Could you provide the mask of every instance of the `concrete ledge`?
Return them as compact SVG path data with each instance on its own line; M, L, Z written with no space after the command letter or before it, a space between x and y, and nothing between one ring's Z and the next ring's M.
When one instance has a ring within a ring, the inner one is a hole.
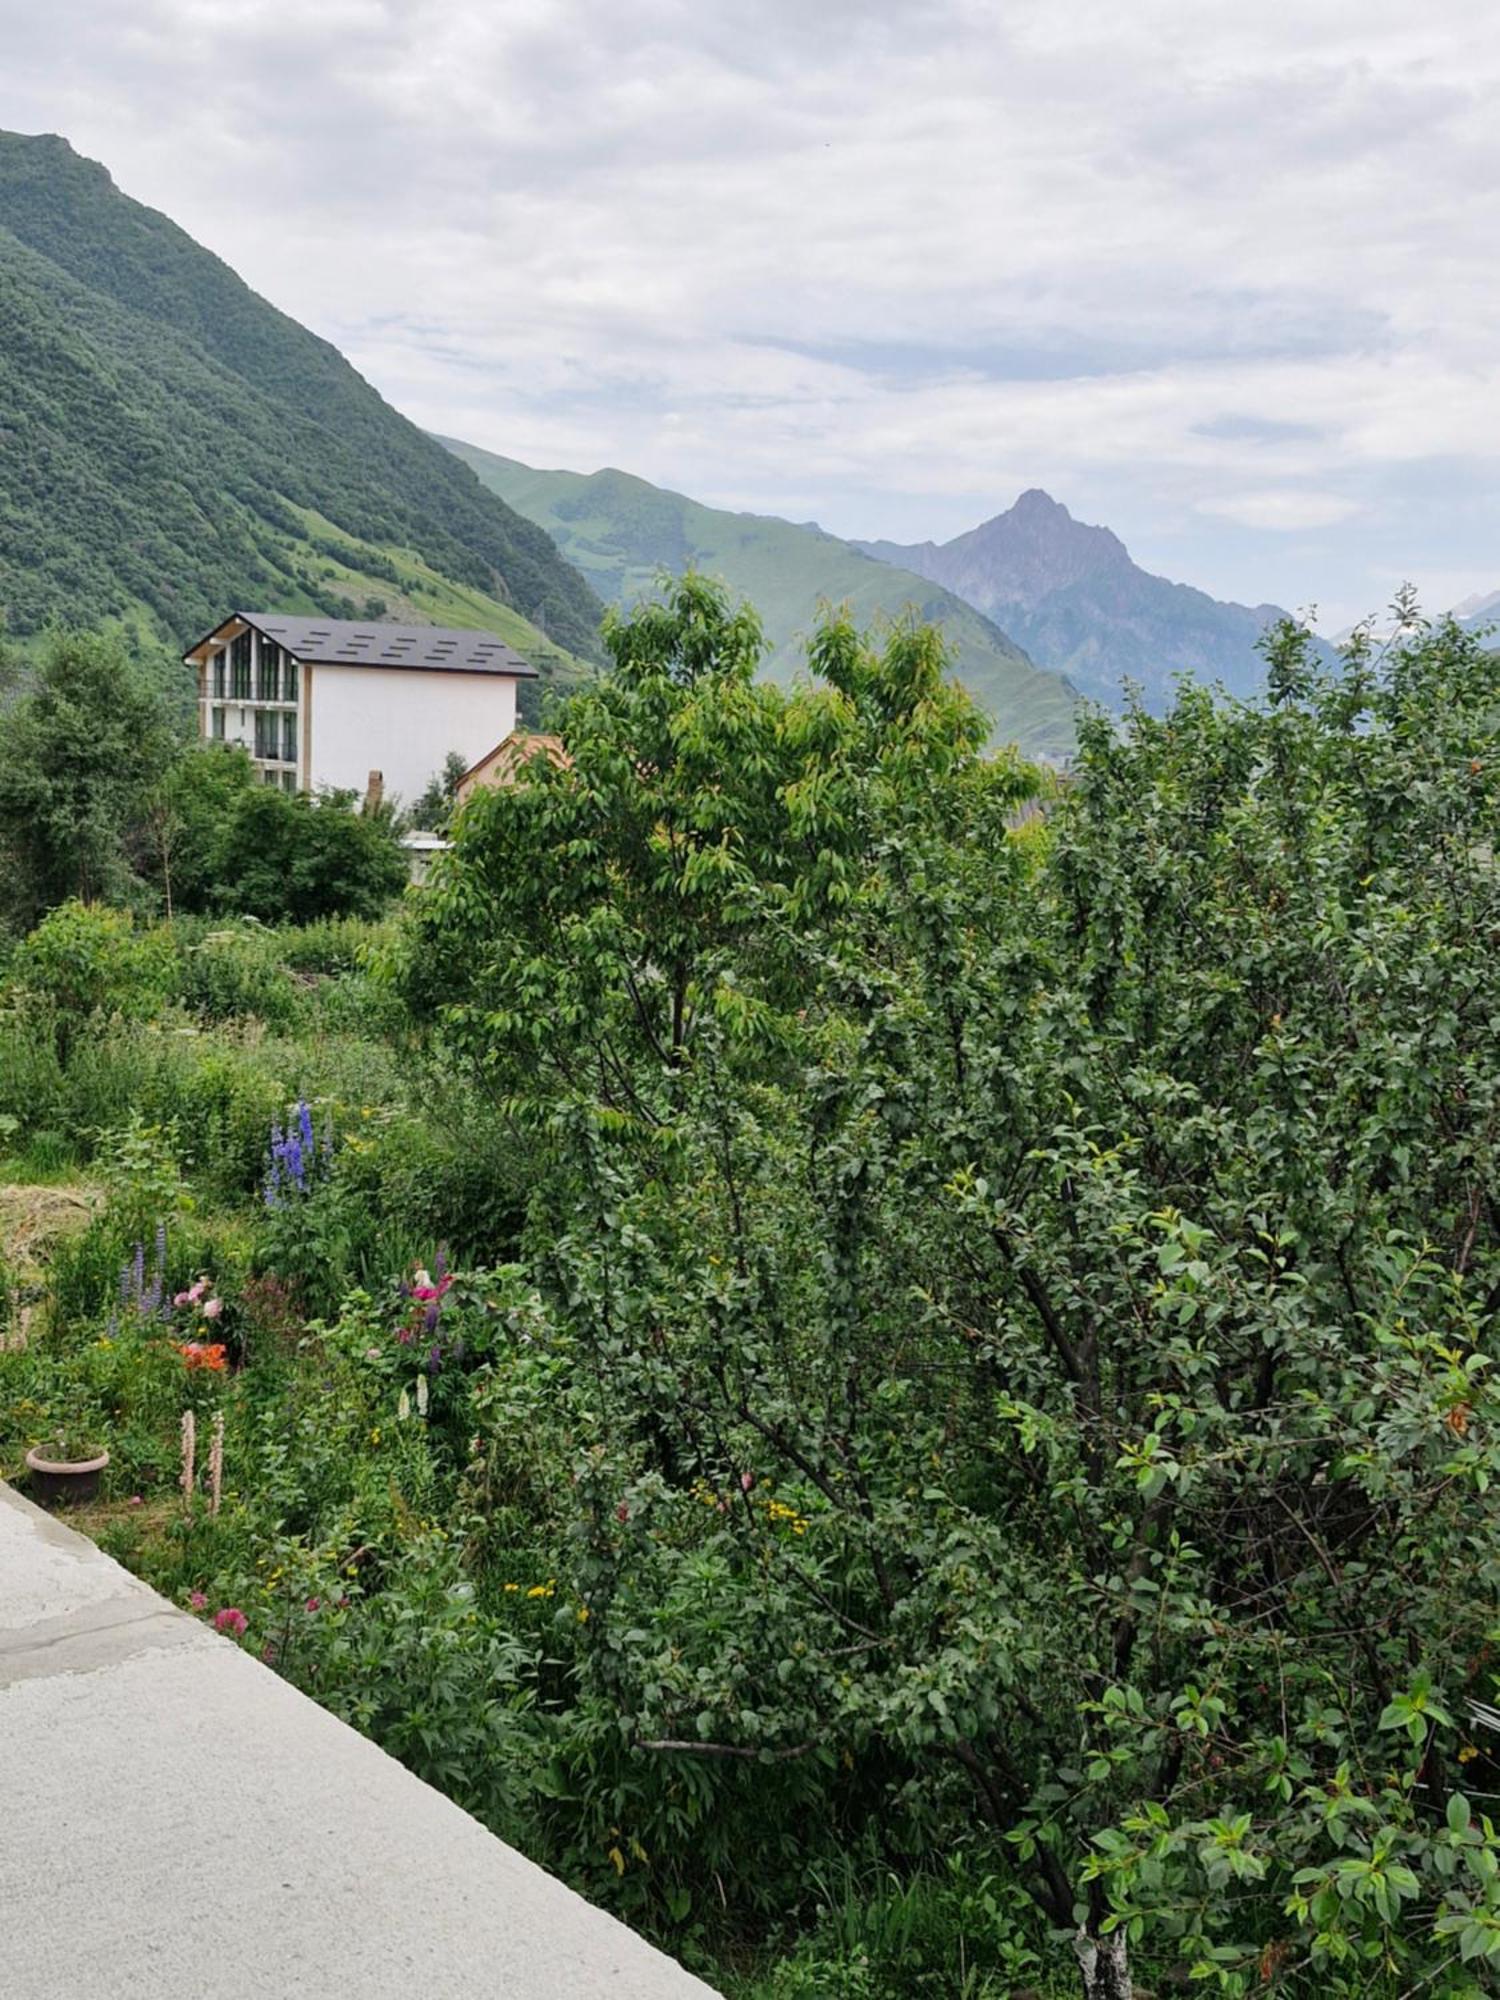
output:
M598 1995L617 2000L714 2000L711 1989L488 1833L478 1823L239 1649L177 1610L77 1535L0 1484L0 1911L0 1994L20 2000L248 2000L382 2000L545 2000Z

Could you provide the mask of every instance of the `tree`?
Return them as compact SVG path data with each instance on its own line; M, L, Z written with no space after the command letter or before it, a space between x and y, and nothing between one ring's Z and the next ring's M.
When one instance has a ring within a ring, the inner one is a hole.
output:
M135 892L136 879L126 852L147 798L173 753L174 740L163 695L149 687L119 642L99 634L58 633L48 641L33 688L0 716L0 842L6 855L6 893L12 918L25 926L50 907L69 898L118 900Z
M142 869L158 883L166 916L175 910L206 911L218 906L221 892L220 869L234 864L226 830L258 781L248 751L238 744L212 742L189 745L164 771L144 804Z
M465 759L456 751L450 751L446 757L441 771L435 774L406 817L413 828L440 834L447 832L452 815L458 785L468 767Z
M408 940L404 988L455 1057L486 1078L532 1152L531 1249L579 1449L569 1492L580 1624L574 1782L691 1882L709 1845L745 1856L765 1823L876 1829L888 1855L984 1839L1076 1958L1090 2000L1129 1995L1131 1950L1178 1958L1222 1989L1374 1994L1385 1979L1478 1993L1500 1963L1500 1847L1464 1776L1493 1771L1465 1724L1468 1700L1493 1698L1500 1396L1491 1380L1500 1292L1500 967L1495 786L1500 760L1490 661L1453 626L1322 672L1295 630L1276 639L1266 708L1185 692L1170 716L1086 725L1078 770L1042 830L1005 831L1022 779L977 755L983 732L927 632L899 627L877 652L836 619L810 649L822 684L784 694L754 684L755 624L693 579L607 635L616 673L564 715L570 769L539 763L471 808Z
M381 913L406 882L406 864L389 814L356 811L353 792L289 795L274 787L252 783L233 797L229 810L210 826L205 865L210 906L275 922L306 923L330 916L376 917Z

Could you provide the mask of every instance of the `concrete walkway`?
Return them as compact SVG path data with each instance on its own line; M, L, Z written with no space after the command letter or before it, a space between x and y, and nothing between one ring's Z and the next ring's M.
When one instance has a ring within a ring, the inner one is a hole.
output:
M616 2000L714 2000L710 1988L489 1834L474 1820L235 1646L170 1605L80 1537L0 1483L0 1996L13 2000L316 2000L469 2000L555 2000L597 1995Z

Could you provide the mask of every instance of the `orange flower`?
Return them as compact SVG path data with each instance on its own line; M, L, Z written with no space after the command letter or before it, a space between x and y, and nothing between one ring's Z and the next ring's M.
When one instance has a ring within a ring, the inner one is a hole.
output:
M223 1372L227 1366L225 1344L190 1342L178 1343L178 1350L181 1354L187 1369Z
M1455 1436L1462 1437L1466 1435L1469 1425L1470 1409L1468 1405L1460 1403L1449 1410L1444 1420Z

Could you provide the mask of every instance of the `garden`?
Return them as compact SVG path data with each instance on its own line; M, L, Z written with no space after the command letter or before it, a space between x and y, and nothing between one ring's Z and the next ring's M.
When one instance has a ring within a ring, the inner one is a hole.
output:
M430 885L384 913L285 922L68 895L8 942L0 972L0 1474L109 1457L70 1517L125 1564L737 2000L1164 1993L1457 1997L1495 1992L1500 1950L1497 1544L1500 1059L1499 722L1490 656L1457 629L1412 626L1383 653L1359 637L1335 670L1280 632L1260 706L1184 691L1170 716L1091 723L1067 783L981 753L985 729L919 625L870 638L830 617L793 691L760 683L754 615L691 577L607 633L613 670L560 717L571 760L471 802Z

